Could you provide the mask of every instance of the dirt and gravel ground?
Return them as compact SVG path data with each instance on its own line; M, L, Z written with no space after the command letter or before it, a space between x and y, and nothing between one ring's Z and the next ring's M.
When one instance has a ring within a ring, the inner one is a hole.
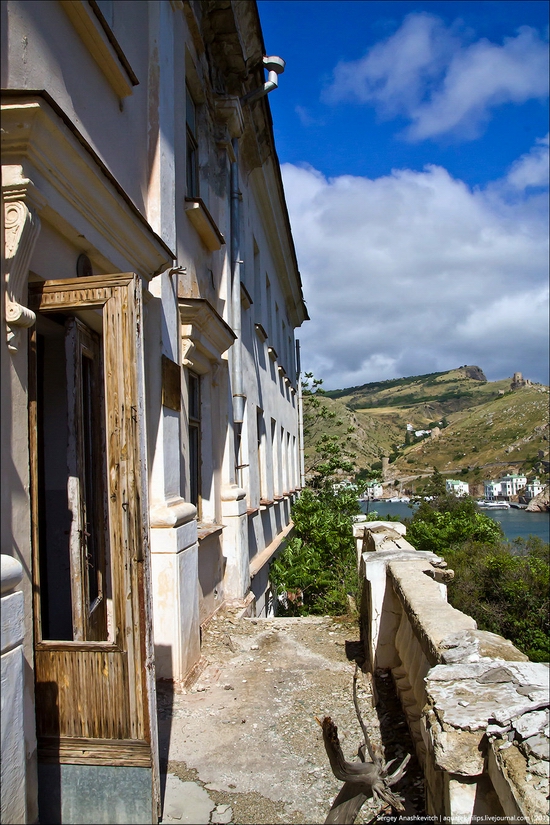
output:
M353 705L352 687L355 664L346 657L346 642L357 642L359 635L357 622L323 617L260 619L240 619L228 614L213 618L204 634L202 650L205 666L196 682L184 693L174 693L169 687L161 687L158 694L162 769L175 778L198 785L212 802L211 823L323 823L341 784L331 772L316 717L331 716L337 725L344 753L348 761L356 758L362 736ZM379 705L374 709L369 678L361 674L358 693L361 712L374 742L385 741L386 759L401 758L413 749L388 674L377 674L376 682ZM422 777L414 756L405 777L396 789L407 798L407 813L423 814ZM379 809L370 799L360 812L357 822L370 822ZM163 823L191 821L173 810L164 812Z

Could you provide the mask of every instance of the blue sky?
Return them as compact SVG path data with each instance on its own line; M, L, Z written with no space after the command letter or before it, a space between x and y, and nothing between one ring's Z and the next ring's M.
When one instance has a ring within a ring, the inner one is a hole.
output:
M287 67L269 101L310 321L299 330L304 366L323 379L327 388L350 386L381 379L454 368L466 363L479 365L492 381L520 371L533 380L548 383L548 6L546 1L411 2L368 0L258 0L267 54L283 56Z

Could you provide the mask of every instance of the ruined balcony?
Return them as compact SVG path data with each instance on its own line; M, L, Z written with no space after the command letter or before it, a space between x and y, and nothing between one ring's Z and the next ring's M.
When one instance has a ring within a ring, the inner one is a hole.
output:
M391 671L425 778L427 814L456 822L473 822L478 817L500 816L510 822L542 822L548 819L549 717L549 669L547 664L533 663L510 642L495 634L478 630L474 620L447 603L446 584L454 575L434 553L416 551L406 540L406 528L398 523L372 522L355 525L360 575L363 581L361 619L367 666L373 673L381 669Z

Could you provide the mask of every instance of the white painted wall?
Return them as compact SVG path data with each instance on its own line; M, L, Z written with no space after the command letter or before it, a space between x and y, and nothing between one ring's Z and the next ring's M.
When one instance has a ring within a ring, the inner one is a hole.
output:
M232 413L231 348L215 353L205 343L182 341L177 295L205 299L228 327L234 324L231 307L229 152L218 139L221 134L207 60L179 2L114 3L113 31L139 82L121 97L90 47L59 2L10 0L2 5L2 87L15 90L44 89L49 97L8 101L9 114L3 113L3 190L15 181L40 220L41 228L29 264L31 280L74 278L78 255L87 253L95 274L136 271L143 282L146 435L157 676L182 680L200 657L200 618L207 604L198 582L208 560L201 553L200 528L219 524L220 582L212 583L220 597L243 599L250 590L250 560L275 543L290 521L290 507L299 486L298 401L294 359L294 329L304 316L299 282L273 158L254 170L245 151L240 158L242 280L253 301L241 314L243 391L247 399L240 454L236 456ZM32 620L27 362L26 331L17 352L8 352L3 329L2 382L2 546L22 560L23 580L25 682L23 692L29 821L37 820L36 802ZM201 195L227 243L209 252L185 213L185 80L191 83L199 106ZM186 375L190 367L203 377L203 454L202 525L189 501ZM182 409L178 411L162 406L161 355L182 365ZM257 409L262 408L265 424L262 486L257 448ZM256 599L264 610L267 567L256 574ZM256 334L255 322L271 332L266 342ZM80 4L93 22L88 3ZM269 356L269 346L278 351L275 360Z
M23 650L24 628L24 597L22 592L13 592L22 580L23 570L18 561L10 556L1 555L1 564L1 658L1 822L16 825L27 822L26 788L27 784L24 726L24 679L23 675L24 661Z

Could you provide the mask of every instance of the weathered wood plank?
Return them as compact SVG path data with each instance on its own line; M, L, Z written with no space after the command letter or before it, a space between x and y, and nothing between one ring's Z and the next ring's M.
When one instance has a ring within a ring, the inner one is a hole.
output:
M40 711L37 720L37 734L47 736L74 736L113 739L145 738L133 736L128 697L129 689L129 679L127 655L120 652L78 651L68 649L54 651L36 650L35 655L37 705Z
M38 742L38 757L40 761L71 764L104 765L113 765L135 767L151 767L151 748L147 741L94 739L74 737L66 737L59 739L51 737L39 737Z

